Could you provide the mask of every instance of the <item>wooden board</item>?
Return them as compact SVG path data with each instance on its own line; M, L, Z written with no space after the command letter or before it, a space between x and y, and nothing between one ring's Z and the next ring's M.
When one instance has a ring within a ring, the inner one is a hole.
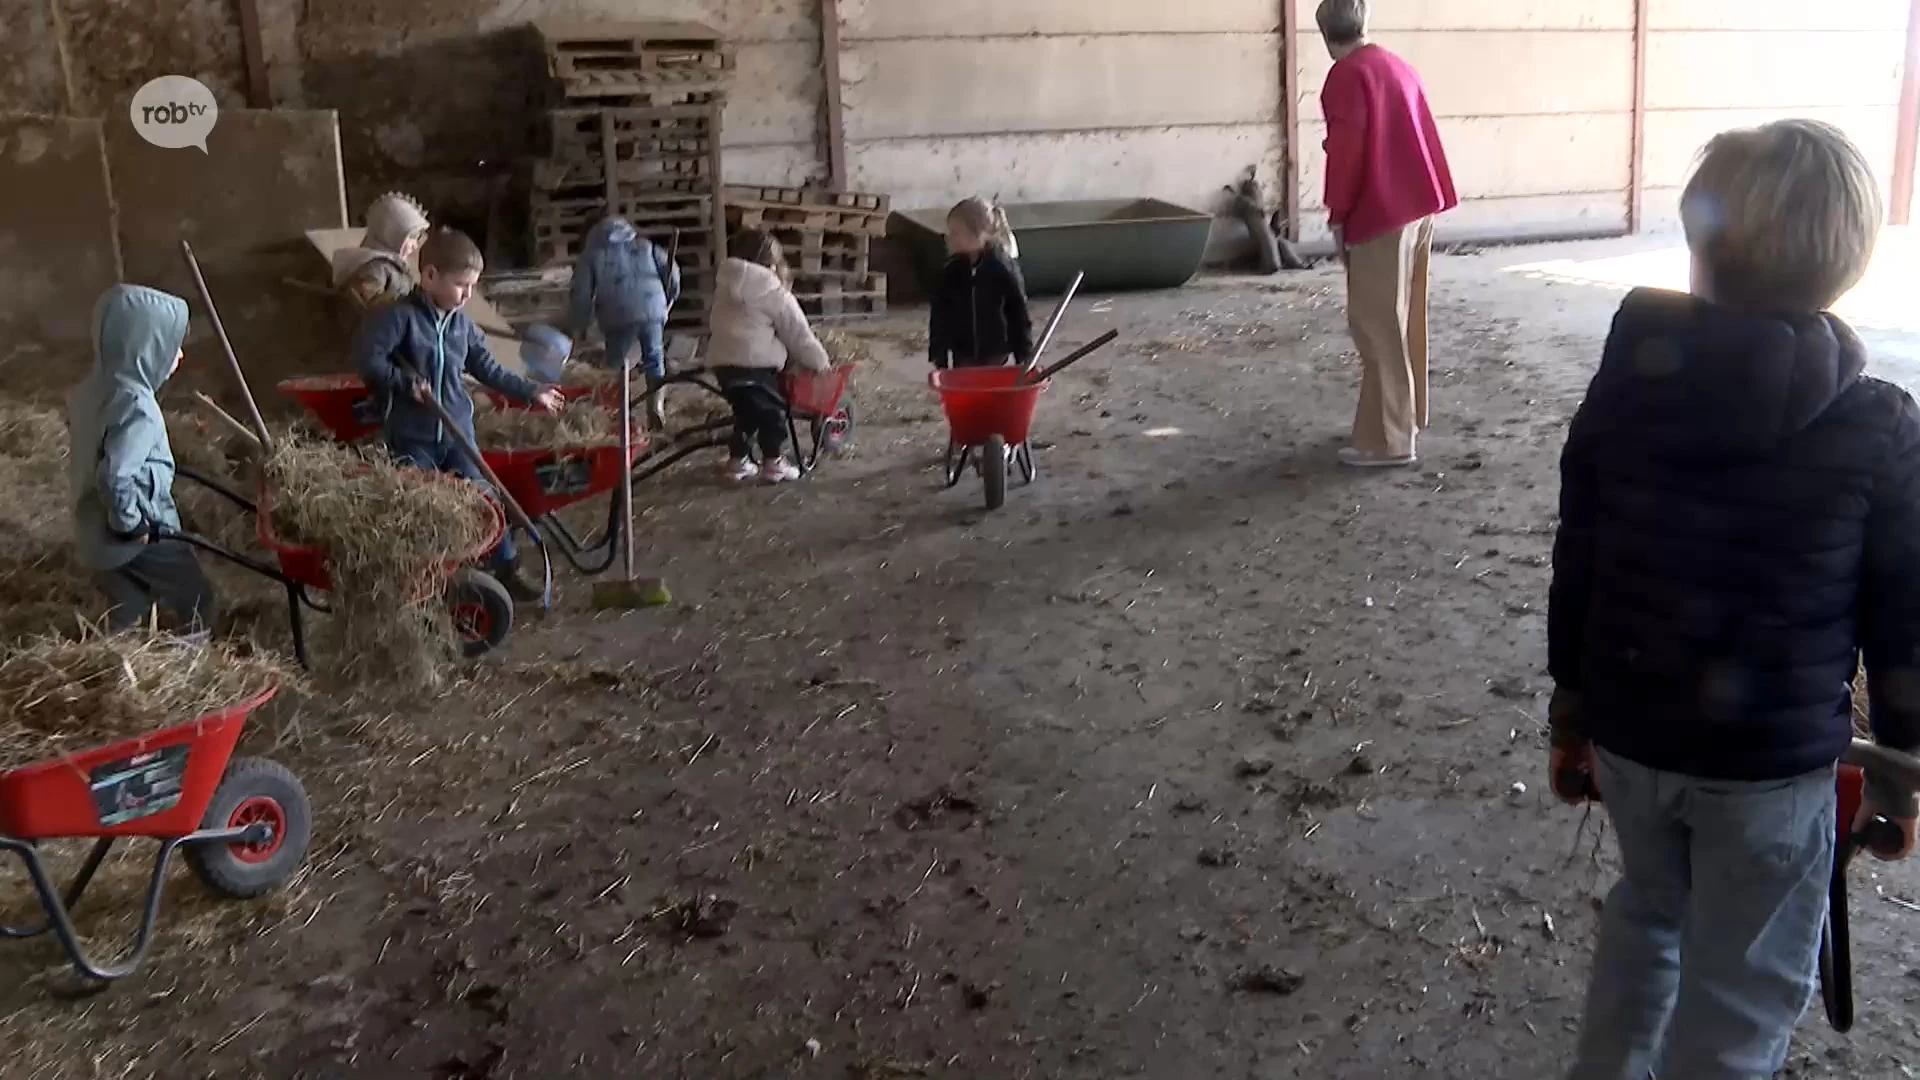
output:
M462 310L486 333L489 347L496 359L511 370L524 374L526 370L515 328L487 299L479 287ZM305 235L310 247L318 256L330 280L333 253L341 249L359 246L364 236L364 227L310 230Z

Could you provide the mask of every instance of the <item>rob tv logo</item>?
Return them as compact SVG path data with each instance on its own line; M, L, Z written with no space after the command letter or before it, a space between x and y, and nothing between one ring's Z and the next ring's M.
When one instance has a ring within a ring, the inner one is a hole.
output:
M195 79L178 75L168 75L149 81L134 94L129 109L130 120L136 132L152 145L164 148L198 148L204 153L208 151L207 139L218 121L218 104L210 89Z

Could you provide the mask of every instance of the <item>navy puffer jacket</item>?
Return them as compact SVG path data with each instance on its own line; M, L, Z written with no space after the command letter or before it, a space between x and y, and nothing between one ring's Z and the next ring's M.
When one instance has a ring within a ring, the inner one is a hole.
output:
M1849 328L1832 315L1761 318L1680 295L1644 289L1629 295L1616 316L1599 370L1571 427L1562 462L1561 525L1555 546L1549 634L1551 673L1560 688L1578 693L1580 732L1613 753L1647 766L1709 779L1763 781L1801 775L1833 764L1851 738L1851 682L1862 652L1868 667L1876 738L1906 751L1920 745L1920 409L1905 391L1864 375L1865 349Z

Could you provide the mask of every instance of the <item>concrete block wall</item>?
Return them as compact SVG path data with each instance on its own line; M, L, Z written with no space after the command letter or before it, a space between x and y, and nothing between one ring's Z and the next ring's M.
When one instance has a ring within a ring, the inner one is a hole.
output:
M1885 192L1892 177L1909 0L1846 0L1821 4L1798 0L1649 0L1643 210L1647 229L1665 230L1678 226L1678 197L1699 150L1716 132L1792 116L1824 120L1844 130L1865 152Z
M1422 75L1446 146L1463 206L1437 223L1442 239L1506 239L1612 233L1625 230L1629 184L1633 88L1633 0L1377 0L1372 9L1373 39L1405 57ZM1296 4L1303 238L1326 240L1324 123L1318 95L1331 64L1314 22L1315 0L1290 0Z
M1220 207L1222 188L1254 165L1272 194L1280 190L1280 124L1279 3L1271 0L977 0L964 4L913 3L902 0L841 0L844 108L851 183L857 188L891 193L900 208L945 207L970 193L1028 202L1151 196L1211 212ZM1220 245L1232 244L1239 227L1222 222L1215 230Z

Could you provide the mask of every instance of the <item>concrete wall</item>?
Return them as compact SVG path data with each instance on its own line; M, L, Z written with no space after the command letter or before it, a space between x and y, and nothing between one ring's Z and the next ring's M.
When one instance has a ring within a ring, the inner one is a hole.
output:
M852 185L890 193L901 208L943 207L971 193L1020 202L1152 196L1204 210L1219 209L1222 187L1256 164L1269 191L1277 191L1281 142L1278 0L977 0L964 4L909 3L902 0L841 0L844 99ZM1238 225L1220 224L1215 239L1230 244Z
M1615 232L1625 229L1630 156L1633 73L1633 0L1381 0L1373 6L1373 38L1412 62L1424 78L1463 204L1438 224L1442 238L1506 238ZM1331 64L1314 23L1315 0L1290 0L1297 5L1303 236L1310 241L1326 238L1324 128L1318 93Z
M1908 8L1907 0L1851 0L1816 4L1803 0L1651 0L1649 14L1644 212L1647 228L1676 227L1679 191L1701 146L1716 132L1791 116L1822 119L1845 130L1868 156L1884 189L1891 181Z

